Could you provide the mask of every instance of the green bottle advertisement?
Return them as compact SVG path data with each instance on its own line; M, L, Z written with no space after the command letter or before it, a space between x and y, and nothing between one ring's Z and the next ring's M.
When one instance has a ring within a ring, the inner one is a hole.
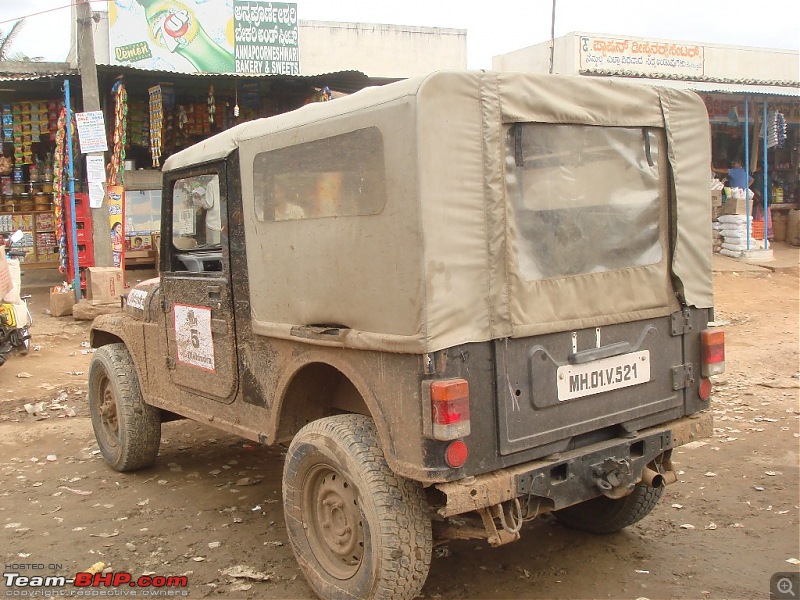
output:
M171 52L179 54L192 63L198 72L219 73L235 72L234 56L212 40L189 7L178 0L136 0L144 8L151 35L159 45L165 47Z

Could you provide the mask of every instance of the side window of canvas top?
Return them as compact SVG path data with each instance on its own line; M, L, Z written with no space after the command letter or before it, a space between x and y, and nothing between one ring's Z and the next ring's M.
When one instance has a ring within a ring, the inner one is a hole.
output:
M530 123L523 123L511 127L507 142L506 183L517 234L517 258L521 275L530 281L616 270L660 263L663 257L662 230L665 226L665 217L659 195L662 185L658 159L663 147L663 132L646 128L636 128Z
M385 170L382 134L373 127L257 154L254 160L254 189L256 217L260 222L281 221L377 214L382 211L386 202Z

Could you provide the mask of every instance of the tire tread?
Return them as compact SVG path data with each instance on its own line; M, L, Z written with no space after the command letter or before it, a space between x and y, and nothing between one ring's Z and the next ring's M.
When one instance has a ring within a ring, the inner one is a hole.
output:
M101 436L97 429L101 424L95 422L97 417L92 413L92 420L104 459L117 471L124 472L137 470L151 466L156 460L160 444L161 432L160 411L144 402L132 357L123 343L115 343L98 348L92 362L89 375L90 385L90 407L95 410L93 403L102 399L92 399L92 394L97 394L100 374L99 369L103 369L114 391L117 404L117 416L119 427L118 444L120 450L114 454L101 443Z

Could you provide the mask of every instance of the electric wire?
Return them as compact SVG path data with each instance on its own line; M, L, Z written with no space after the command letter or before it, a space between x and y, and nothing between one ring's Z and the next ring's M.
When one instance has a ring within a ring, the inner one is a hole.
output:
M63 9L74 7L85 2L78 1L62 6L56 7L22 16L0 21L0 25L33 17ZM107 4L114 0L91 0L90 7L92 2L103 2Z

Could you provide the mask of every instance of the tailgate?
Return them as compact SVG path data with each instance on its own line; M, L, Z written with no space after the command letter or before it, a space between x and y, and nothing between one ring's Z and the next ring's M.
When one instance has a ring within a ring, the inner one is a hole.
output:
M673 368L683 365L682 336L671 335L670 316L571 332L563 332L528 338L501 340L495 343L497 373L499 446L501 454L505 455L573 438L607 427L624 424L636 429L681 416L683 408L683 390L673 390Z

